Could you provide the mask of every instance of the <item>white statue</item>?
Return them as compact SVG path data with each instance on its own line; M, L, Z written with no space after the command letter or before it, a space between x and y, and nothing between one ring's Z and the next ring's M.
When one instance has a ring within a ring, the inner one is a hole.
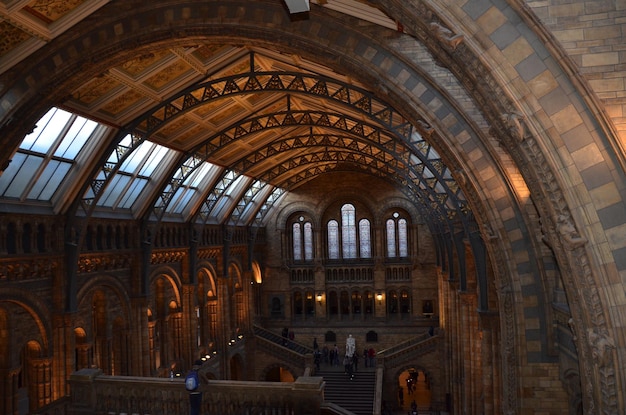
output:
M355 339L351 336L353 335L350 334L346 341L346 356L351 358L354 354L356 349Z

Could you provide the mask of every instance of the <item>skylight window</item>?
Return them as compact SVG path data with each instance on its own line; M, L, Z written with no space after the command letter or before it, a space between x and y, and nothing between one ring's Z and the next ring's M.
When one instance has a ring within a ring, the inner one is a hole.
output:
M175 152L164 147L148 141L143 141L123 162L120 168L110 180L106 188L98 201L97 205L101 207L128 209L137 201L159 167L166 164L165 162L168 158L173 157ZM111 155L110 161L114 161L117 157L115 153ZM124 145L124 139L120 144Z
M106 132L106 128L97 129L98 123L57 108L51 108L39 121L32 132L25 136L17 152L6 170L0 177L0 196L22 200L50 201L69 176L88 140L97 134L100 138Z
M213 177L220 169L208 162L203 162L200 166L194 170L192 174L188 175L181 186L177 190L171 201L167 206L166 212L170 214L180 214L190 210L189 207L190 203L197 200L202 194L200 187L203 184L209 184L207 179Z

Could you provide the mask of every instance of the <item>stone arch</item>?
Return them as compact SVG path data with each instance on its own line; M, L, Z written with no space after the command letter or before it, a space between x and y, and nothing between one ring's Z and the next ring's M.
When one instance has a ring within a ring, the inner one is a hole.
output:
M230 371L230 375L229 380L244 380L245 366L245 359L243 359L242 355L238 353L233 354L235 355L230 356L229 363Z
M199 335L200 341L203 346L204 352L209 353L215 350L215 341L217 337L219 316L218 315L218 304L219 296L216 272L212 264L204 261L199 264L197 273L198 277L197 303L199 308L199 320L200 330Z
M46 356L50 353L49 346L50 338L52 334L51 321L46 317L52 314L43 302L34 294L10 288L11 289L0 289L0 308L15 307L22 312L26 313L33 322L35 331L39 337L37 339L43 349ZM12 361L19 361L17 351L12 347L12 354L5 356ZM15 336L10 336L11 339L15 339L20 338ZM11 317L12 313L8 313L9 321Z
M128 291L119 279L111 275L104 274L100 274L88 279L84 285L79 288L77 295L77 300L80 309L80 304L92 293L96 290L102 289L109 290L119 299L119 304L121 308L119 315L123 316L125 320L130 321L129 317L131 313L130 310L130 296ZM83 329L90 326L82 319L82 315L80 312L75 323L75 327L83 327Z
M305 212L313 218L317 218L313 225L319 229L320 223L318 214L321 208L322 201L318 201L317 206L312 206L309 204L303 202L287 203L280 207L280 211L274 217L274 222L277 229L283 229L288 231L285 227L290 217L291 217L298 212Z
M547 151L540 148L550 141L546 137L542 142L527 143L522 146L507 142L512 152L517 152L517 160L524 160L523 151L529 152L527 158L539 163L530 163L523 175L529 178L540 177L531 190L538 196L535 201L538 205L543 217L555 223L554 230L549 230L546 236L556 245L559 266L568 277L564 282L568 296L578 309L587 311L575 312L574 318L582 333L596 333L607 339L614 339L619 342L620 353L623 353L623 337L614 334L615 329L607 324L609 312L604 295L604 288L611 286L609 276L616 269L604 270L597 264L604 264L599 246L611 246L606 236L607 232L600 223L590 223L590 218L595 217L594 206L588 207L582 201L572 200L573 195L563 195L561 183L568 182L564 172L573 172L568 163L545 159L544 153L557 155L558 151ZM536 251L537 257L541 258L540 249L531 236L538 227L534 226L532 219L516 211L514 220L507 221L506 213L498 211L496 207L498 199L494 189L506 180L495 180L493 184L484 187L477 185L481 183L478 171L475 176L467 178L475 184L464 187L472 202L472 207L483 229L480 231L489 239L499 233L495 229L507 229L506 224L511 223L522 236L516 237L500 234L501 240L492 242L488 247L492 268L503 271L494 275L499 289L499 310L503 315L504 351L512 356L512 360L504 363L517 366L515 344L521 344L526 333L523 322L524 310L521 305L522 292L526 289L539 289L543 281L538 281L534 287L528 287L519 282L525 279L537 281L537 277L524 269L530 261L517 259L508 267L509 258L516 258L523 253L517 246L526 245ZM121 43L126 42L134 46L147 44L147 32L154 28L138 25L143 32L127 38L120 36L119 43L100 42L103 46L93 48L92 54L79 61L61 62L67 66L56 67L50 62L64 53L52 53L39 61L21 65L20 78L8 91L6 95L12 95L17 101L12 102L3 121L10 117L26 121L20 127L9 127L9 130L20 129L27 130L28 121L36 118L35 114L52 101L52 95L65 96L65 89L71 77L75 77L77 83L81 81L79 70L92 74L105 67L106 56L113 56L113 52L136 53L135 50L125 50ZM477 56L483 56L478 53L472 55L475 59L465 59L469 51L466 44L458 44L451 39L458 39L457 34L463 30L462 19L448 11L444 20L437 11L430 10L426 7L411 9L408 3L393 1L386 2L374 1L392 16L396 17L405 22L415 21L415 26L406 26L406 30L422 39L431 49L441 63L457 70L455 66L466 67L467 79L473 79L471 72L479 68ZM279 24L287 19L279 14L276 8L276 18L273 22L285 36L275 36L275 38L285 38L285 44L291 42L311 54L319 53L324 56L324 62L332 65L333 58L347 69L352 65L356 77L374 85L386 94L393 95L399 108L403 102L407 104L408 112L421 106L407 98L402 92L410 93L414 80L399 87L384 79L378 80L374 75L373 64L361 69L357 58L347 54L345 46L337 44L337 52L334 56L326 43L323 50L320 45L308 49L307 38L299 30L307 24L301 23L295 28L284 28ZM621 390L618 380L615 375L614 357L603 361L601 371L609 376L602 375L592 367L587 367L585 378L593 393L585 392L589 401L588 406L592 409L596 409L596 403L592 400L598 400L610 410L614 409L614 403L602 401L602 395L594 385L617 385L612 389ZM188 33L198 34L201 30L197 22L186 22L178 26L174 25L154 31L154 36L179 36ZM584 334L579 337L577 346L587 361L592 362L594 343L592 338ZM585 108L583 119L588 115L590 120L603 119L601 108L596 108L591 97L584 97L582 104L592 108ZM450 37L442 36L445 30L436 30L433 34L425 30L432 22L442 27L442 22L455 29ZM496 97L500 96L485 82L485 90L475 92L484 94L475 98L479 101L484 101L490 95ZM214 35L237 37L235 33L216 24ZM578 244L583 236L578 234L580 229L588 229L584 237L594 243L585 247ZM557 231L558 213L566 213L563 231ZM580 104L573 95L563 94L563 98L575 108ZM41 73L57 73L60 78L52 79L48 76L38 76L36 68L41 62ZM528 27L538 30L526 13L520 13ZM131 21L133 16L131 9L138 5L131 2L124 11ZM506 80L495 80L494 85L505 85L513 90L514 85ZM540 116L526 109L538 124L532 129L540 130ZM509 375L511 389L519 390L513 382L516 376L514 368ZM484 112L490 112L490 119L496 123L497 115L493 108L487 108ZM549 37L542 37L538 39L549 43L551 48L557 47ZM625 248L621 246L613 248L612 254L614 258ZM511 398L505 407L512 409L515 405L515 398ZM488 155L482 155L480 161L487 160L485 165L492 166ZM511 2L517 12L521 9L520 2ZM374 57L378 52L373 46L368 52ZM471 167L470 162L459 163L458 167ZM38 94L43 97L40 104L29 106L39 99ZM539 107L547 114L551 114L548 110L540 103ZM488 196L481 196L478 189L484 189ZM137 6L137 16L146 11ZM233 2L232 8L241 6L242 2ZM553 179L555 171L560 173L559 180ZM470 15L467 21L472 23L474 30L475 23ZM535 308L527 310L534 313L543 311ZM541 130L550 131L549 126L542 126ZM485 33L484 39L488 41L491 37ZM587 131L584 136L588 137L594 134ZM183 45L184 40L173 39ZM613 396L610 389L605 396ZM519 134L512 134L513 138L519 138ZM566 230L573 225L573 232ZM608 168L606 172L613 172L613 168ZM591 189L587 189L585 195L589 195ZM454 13L463 13L460 8ZM341 53L351 58L342 58ZM500 125L500 130L505 130L504 125ZM459 30L455 27L454 22L458 23ZM219 29L226 30L219 35ZM513 206L517 204L512 196ZM85 39L77 39L77 44ZM384 92L387 88L391 88L390 92ZM599 137L606 138L603 132ZM154 23L161 20L153 18ZM526 180L528 184L535 180ZM530 226L521 226L526 222ZM258 31L263 33L263 26ZM582 89L576 86L575 91ZM604 164L611 167L608 161ZM31 85L26 80L32 80ZM589 142L595 142L593 137ZM498 213L489 214L489 211ZM257 24L262 26L262 21ZM103 59L98 59L99 54ZM242 32L246 31L238 28Z
M46 322L42 315L38 316L35 312L37 305L20 295L25 302L8 299L0 299L0 328L4 334L0 340L0 350L3 354L0 358L0 364L3 368L4 402L4 409L17 413L20 406L18 399L28 400L28 410L32 411L50 402L52 398L50 370L51 366L51 359L50 350L45 346L48 336L44 329ZM14 290L1 290L3 295Z
M161 266L151 272L149 279L151 287L159 278L165 279L174 290L174 299L176 303L180 305L182 300L181 299L180 287L182 287L182 281L177 271L171 267L167 266Z
M151 369L153 373L166 376L171 373L176 374L182 374L186 363L182 360L183 352L179 347L180 343L175 338L181 332L176 328L180 324L182 303L181 292L182 282L180 277L174 269L168 266L160 266L150 274L150 288L148 301L149 319L148 325L150 334L148 335L154 340L151 344L150 354L151 358Z
M276 373L280 374L281 380L283 377L282 372L285 371L291 376L291 378L295 380L297 376L293 369L289 365L286 366L279 363L273 363L268 365L260 372L259 376L258 381L270 381L276 377Z
M245 316L249 311L246 302L246 289L249 288L244 285L249 285L249 281L244 281L244 275L240 262L232 259L228 265L228 274L229 288L230 292L228 294L232 299L229 301L231 314L230 319L232 335L239 335L245 328Z
M432 392L431 401L441 399L443 392L440 390L442 385L444 384L443 379L437 377L442 375L440 373L436 374L433 370L428 368L421 364L416 363L414 364L406 363L393 369L390 379L390 382L398 382L404 372L409 372L413 370L424 373L427 382L430 386ZM405 395L403 399L407 400L409 396Z
M203 304L206 302L206 298L201 300L201 296L211 298L217 298L218 294L218 288L216 282L217 275L215 269L212 264L204 262L199 264L197 272L198 274L198 287L199 285L198 296L199 302Z

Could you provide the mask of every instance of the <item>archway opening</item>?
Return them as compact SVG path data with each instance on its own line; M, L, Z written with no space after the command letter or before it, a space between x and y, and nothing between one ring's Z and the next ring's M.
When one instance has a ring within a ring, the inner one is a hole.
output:
M409 368L401 373L398 379L398 404L400 408L408 413L414 408L417 408L418 412L430 410L432 395L431 397L430 381L426 373L422 370L413 368Z
M292 373L288 370L280 366L275 366L268 370L265 377L264 381L273 382L294 382L295 379Z

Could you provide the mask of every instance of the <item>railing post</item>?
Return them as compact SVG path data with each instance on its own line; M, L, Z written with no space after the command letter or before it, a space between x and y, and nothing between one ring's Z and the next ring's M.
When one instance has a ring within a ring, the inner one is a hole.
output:
M71 401L67 411L67 415L89 415L95 413L96 405L96 388L94 387L95 379L103 373L100 369L82 369L70 375Z
M381 415L382 399L383 380L384 372L384 360L380 359L376 367L375 388L375 394L372 412L373 415Z

